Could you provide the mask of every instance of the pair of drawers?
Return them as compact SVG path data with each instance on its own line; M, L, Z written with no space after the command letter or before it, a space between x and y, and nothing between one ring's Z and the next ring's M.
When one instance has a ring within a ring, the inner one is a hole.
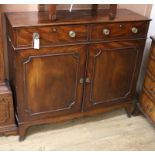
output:
M62 25L34 27L25 27L17 28L15 32L14 43L15 47L30 46L32 46L34 36L40 39L41 46L42 45L46 45L57 44L74 42L95 41L119 38L132 38L145 37L147 32L147 22L140 21L138 22L126 22L106 23L91 24L71 25Z

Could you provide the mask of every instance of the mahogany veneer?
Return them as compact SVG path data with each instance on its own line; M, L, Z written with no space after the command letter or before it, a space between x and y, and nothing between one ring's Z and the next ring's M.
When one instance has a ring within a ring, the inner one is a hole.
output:
M105 112L120 108L125 108L130 117L134 103L136 91L136 86L144 48L149 24L149 19L130 11L121 9L117 11L116 18L112 20L102 11L98 11L96 16L92 16L92 11L74 11L70 14L64 11L57 11L57 21L49 20L47 12L33 12L11 13L6 14L9 59L10 81L11 87L14 93L15 106L19 128L20 140L24 139L28 128L33 125L64 121L85 116L93 115L98 113ZM35 32L40 35L36 37L40 39L40 49L34 49L33 46L35 41L33 37Z
M152 41L151 50L150 48L150 53L148 61L146 73L144 81L142 90L140 95L139 102L140 100L139 104L139 107L141 110L150 121L155 125L155 37L153 37L155 36L151 37Z

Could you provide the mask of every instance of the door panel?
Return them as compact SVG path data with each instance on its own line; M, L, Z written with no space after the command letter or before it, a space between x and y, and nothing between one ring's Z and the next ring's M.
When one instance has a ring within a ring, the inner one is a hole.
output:
M81 104L83 89L83 84L79 84L80 78L84 76L85 52L85 46L74 46L71 48L64 47L50 48L47 50L39 50L37 55L33 50L31 51L24 51L25 54L21 53L22 58L23 82L23 96L25 107L24 107L26 115L37 117L44 117L44 115L57 116L55 115L70 113L82 110L81 109Z
M89 109L91 107L101 106L107 103L109 104L112 103L117 103L124 100L128 100L131 96L132 91L134 84L136 70L138 63L139 49L132 45L133 44L127 46L123 46L123 43L119 43L115 44L111 43L105 43L103 44L96 44L92 46L89 47L89 61L87 65L87 76L90 80L90 83L87 83L85 90L86 97L85 98L85 109Z
M36 101L29 105L29 106L32 113L43 112L52 111L56 111L69 108L74 104L75 104L76 91L77 87L77 72L79 68L78 63L78 57L76 57L72 54L64 55L63 54L57 56L47 55L32 57L30 61L24 64L28 63L27 64L25 68L26 76L25 75L26 81L27 91L27 103L31 103L32 101ZM71 67L67 67L71 65L73 66ZM57 63L60 62L62 63ZM45 104L40 104L43 103Z

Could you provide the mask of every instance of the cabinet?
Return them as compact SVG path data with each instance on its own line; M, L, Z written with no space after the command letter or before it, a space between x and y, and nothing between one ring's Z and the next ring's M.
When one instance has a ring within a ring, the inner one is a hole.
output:
M113 21L100 13L96 16L92 16L89 11L85 11L85 16L82 16L81 11L76 11L64 18L64 11L57 12L57 20L51 22L45 12L13 13L7 13L6 16L8 44L9 66L10 81L11 87L14 93L15 107L18 120L20 139L24 139L27 130L30 126L40 124L59 122L109 111L120 108L125 108L129 115L131 115L131 110L134 104L136 90L136 86L147 33L149 24L149 19L127 10L117 10L117 16ZM40 42L39 49L34 49L35 39Z
M0 135L4 135L17 134L17 127L15 123L14 115L14 111L12 97L12 93L9 86L8 82L5 81L4 57L3 43L3 39L2 22L2 18L1 5L0 8Z
M155 68L154 70L155 62L155 38L153 35L152 39L152 43L149 56L146 72L146 73L142 89L139 100L139 104L138 104L140 109L153 124L155 123Z

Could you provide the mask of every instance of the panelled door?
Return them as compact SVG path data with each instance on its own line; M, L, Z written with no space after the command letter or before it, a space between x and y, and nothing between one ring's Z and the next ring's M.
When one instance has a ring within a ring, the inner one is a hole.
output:
M141 41L137 42L131 41L123 41L121 42L113 42L103 43L91 45L89 46L89 50L87 66L85 94L84 105L85 103L84 108L86 110L93 108L110 105L112 103L117 103L125 101L131 100L135 93L136 81L137 81L140 64L140 59L141 61L143 50L139 47L143 45L139 45L145 42Z
M36 119L45 117L50 116L54 116L65 115L71 113L79 112L81 110L81 106L83 91L83 81L84 73L86 58L86 47L83 45L80 46L70 46L62 47L42 48L39 50L24 50L19 52L16 59L19 60L17 64L15 64L19 66L19 70L15 72L18 74L16 81L17 81L17 87L18 91L17 96L18 103L23 103L18 105L19 114L23 120L32 119ZM19 110L23 108L25 110Z

